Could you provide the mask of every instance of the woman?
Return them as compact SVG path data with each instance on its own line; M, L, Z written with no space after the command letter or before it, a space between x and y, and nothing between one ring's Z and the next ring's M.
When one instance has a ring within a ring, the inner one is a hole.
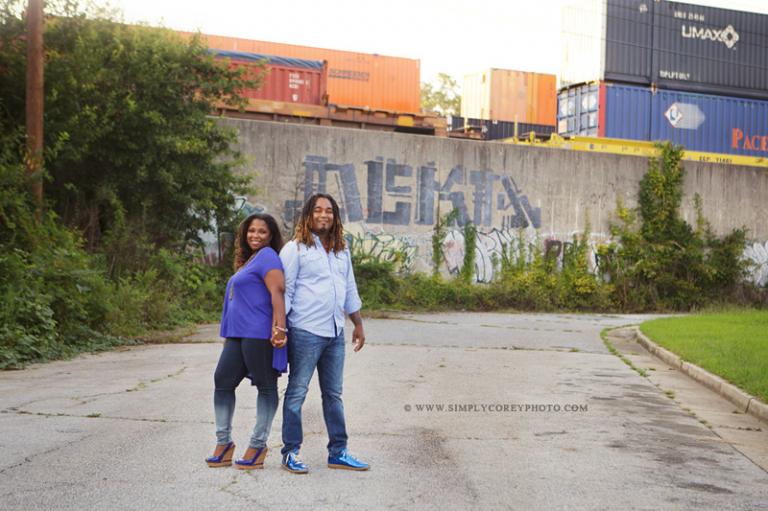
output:
M283 268L278 254L284 243L275 219L269 215L256 213L246 218L239 227L235 251L234 274L227 284L221 322L220 335L226 339L214 376L215 383L214 404L217 444L215 452L205 460L210 467L231 466L235 446L231 439L232 421L235 405L235 389L247 375L258 389L257 418L248 448L242 458L235 462L236 467L242 469L262 468L267 452L266 443L278 404L277 381L280 372L285 372L286 350L286 323Z

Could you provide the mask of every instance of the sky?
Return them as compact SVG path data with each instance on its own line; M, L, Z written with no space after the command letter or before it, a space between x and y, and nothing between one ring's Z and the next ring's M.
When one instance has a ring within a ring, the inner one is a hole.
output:
M203 33L419 59L421 63L421 81L434 81L438 72L445 72L457 79L460 86L464 75L492 67L557 74L560 66L560 28L561 6L568 0L513 0L499 1L477 0L387 0L374 2L359 0L220 0L204 2L195 0L111 0L109 4L122 10L125 22L143 22L179 30L198 31ZM768 0L701 0L693 3L768 14Z

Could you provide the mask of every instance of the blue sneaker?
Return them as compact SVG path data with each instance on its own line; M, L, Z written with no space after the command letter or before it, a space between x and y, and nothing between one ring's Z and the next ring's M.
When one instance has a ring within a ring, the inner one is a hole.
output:
M328 460L328 468L362 471L369 470L370 465L357 459L344 450L336 456L329 455Z
M292 473L297 474L304 474L308 473L308 468L302 461L298 459L298 452L288 452L283 456L282 463L282 468Z

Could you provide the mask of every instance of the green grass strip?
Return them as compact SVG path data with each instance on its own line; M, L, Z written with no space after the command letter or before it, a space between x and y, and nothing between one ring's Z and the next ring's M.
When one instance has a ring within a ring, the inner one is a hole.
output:
M618 351L608 339L608 333L612 330L624 327L609 327L603 329L600 333L601 338L604 344L611 354L616 356L627 365L643 377L647 377L647 371L644 369L638 367L631 361L625 356Z
M705 313L681 317L662 318L645 322L640 327L641 331L656 343L675 353L685 360L721 377L768 403L768 311L746 310L714 313Z

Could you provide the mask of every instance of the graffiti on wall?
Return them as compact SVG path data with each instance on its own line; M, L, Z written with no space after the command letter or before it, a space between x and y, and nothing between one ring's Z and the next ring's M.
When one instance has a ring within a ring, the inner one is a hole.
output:
M202 230L198 231L199 243L192 243L187 247L187 251L198 256L199 260L205 264L216 265L220 263L223 254L231 253L234 241L235 233L225 232L217 232L216 220L212 220L210 226L207 230ZM244 218L255 213L266 213L267 209L265 205L252 203L244 196L235 196L235 211L242 213Z
M768 286L768 241L764 242L754 242L748 243L743 254L744 259L749 263L749 276L752 282L757 285L763 287Z
M377 233L363 228L361 224L352 224L345 229L351 252L357 261L364 257L377 261L385 261L395 263L397 270L408 273L416 270L418 247L418 241L407 235L384 233Z
M244 217L250 216L251 214L258 213L267 213L267 208L262 204L257 203L255 204L251 203L245 196L236 196L236 210L242 213Z
M492 229L486 232L478 230L475 252L475 277L478 282L490 282L498 268L504 254L508 254L518 258L522 249L527 256L534 252L529 249L536 244L538 239L537 229L530 227L525 229ZM463 263L465 251L465 242L463 232L457 229L449 231L443 243L443 248L447 270L452 274L458 274Z
M295 197L284 202L283 220L287 226L293 225L306 199L315 193L332 193L339 202L341 218L349 230L351 246L377 258L393 261L404 257L403 269L409 271L429 268L431 255L430 230L420 228L421 234L393 234L382 232L388 227L430 227L435 224L441 211L457 210L458 215L443 244L446 268L449 273L458 273L464 258L464 242L461 228L471 222L478 227L475 263L476 281L491 282L504 253L508 254L511 247L526 247L526 254L533 254L531 247L543 245L546 254L560 262L572 239L572 233L541 239L541 208L533 206L530 200L511 175L498 173L491 169L470 169L455 164L442 181L434 161L415 167L381 155L356 165L348 162L331 162L327 157L309 154L302 161L303 175L299 176ZM597 267L596 242L591 242L591 268ZM605 235L596 233L592 238L603 240Z
M500 212L502 228L513 229L541 226L541 209L533 206L511 176L498 174L491 169L471 170L461 165L453 166L443 182L438 180L438 170L434 162L428 162L416 168L389 158L378 157L364 162L364 183L358 183L357 167L351 163L332 163L324 156L307 155L302 164L304 169L303 200L287 200L284 204L284 221L291 224L297 216L304 201L315 193L329 193L329 183L333 183L339 192L338 198L343 221L347 223L364 222L369 225L385 225L400 226L419 225L430 226L435 223L440 200L450 202L449 208L458 210L457 224L464 227L469 221L478 226L491 227L494 222L494 212ZM366 199L364 204L360 187L365 185ZM467 198L471 194L471 207Z
M564 255L573 244L573 236L582 233L566 233L560 236L551 235L542 240L540 232L531 227L524 229L492 229L486 232L478 231L475 252L475 277L477 282L490 282L499 268L504 256L516 259L522 256L527 262L531 261L536 250L543 247L544 255L555 260L561 267ZM452 229L446 236L443 245L446 267L450 274L458 274L463 263L465 250L464 236L462 230ZM595 273L598 267L597 245L606 241L608 235L601 233L591 233L588 242L589 249L588 253L590 268Z

